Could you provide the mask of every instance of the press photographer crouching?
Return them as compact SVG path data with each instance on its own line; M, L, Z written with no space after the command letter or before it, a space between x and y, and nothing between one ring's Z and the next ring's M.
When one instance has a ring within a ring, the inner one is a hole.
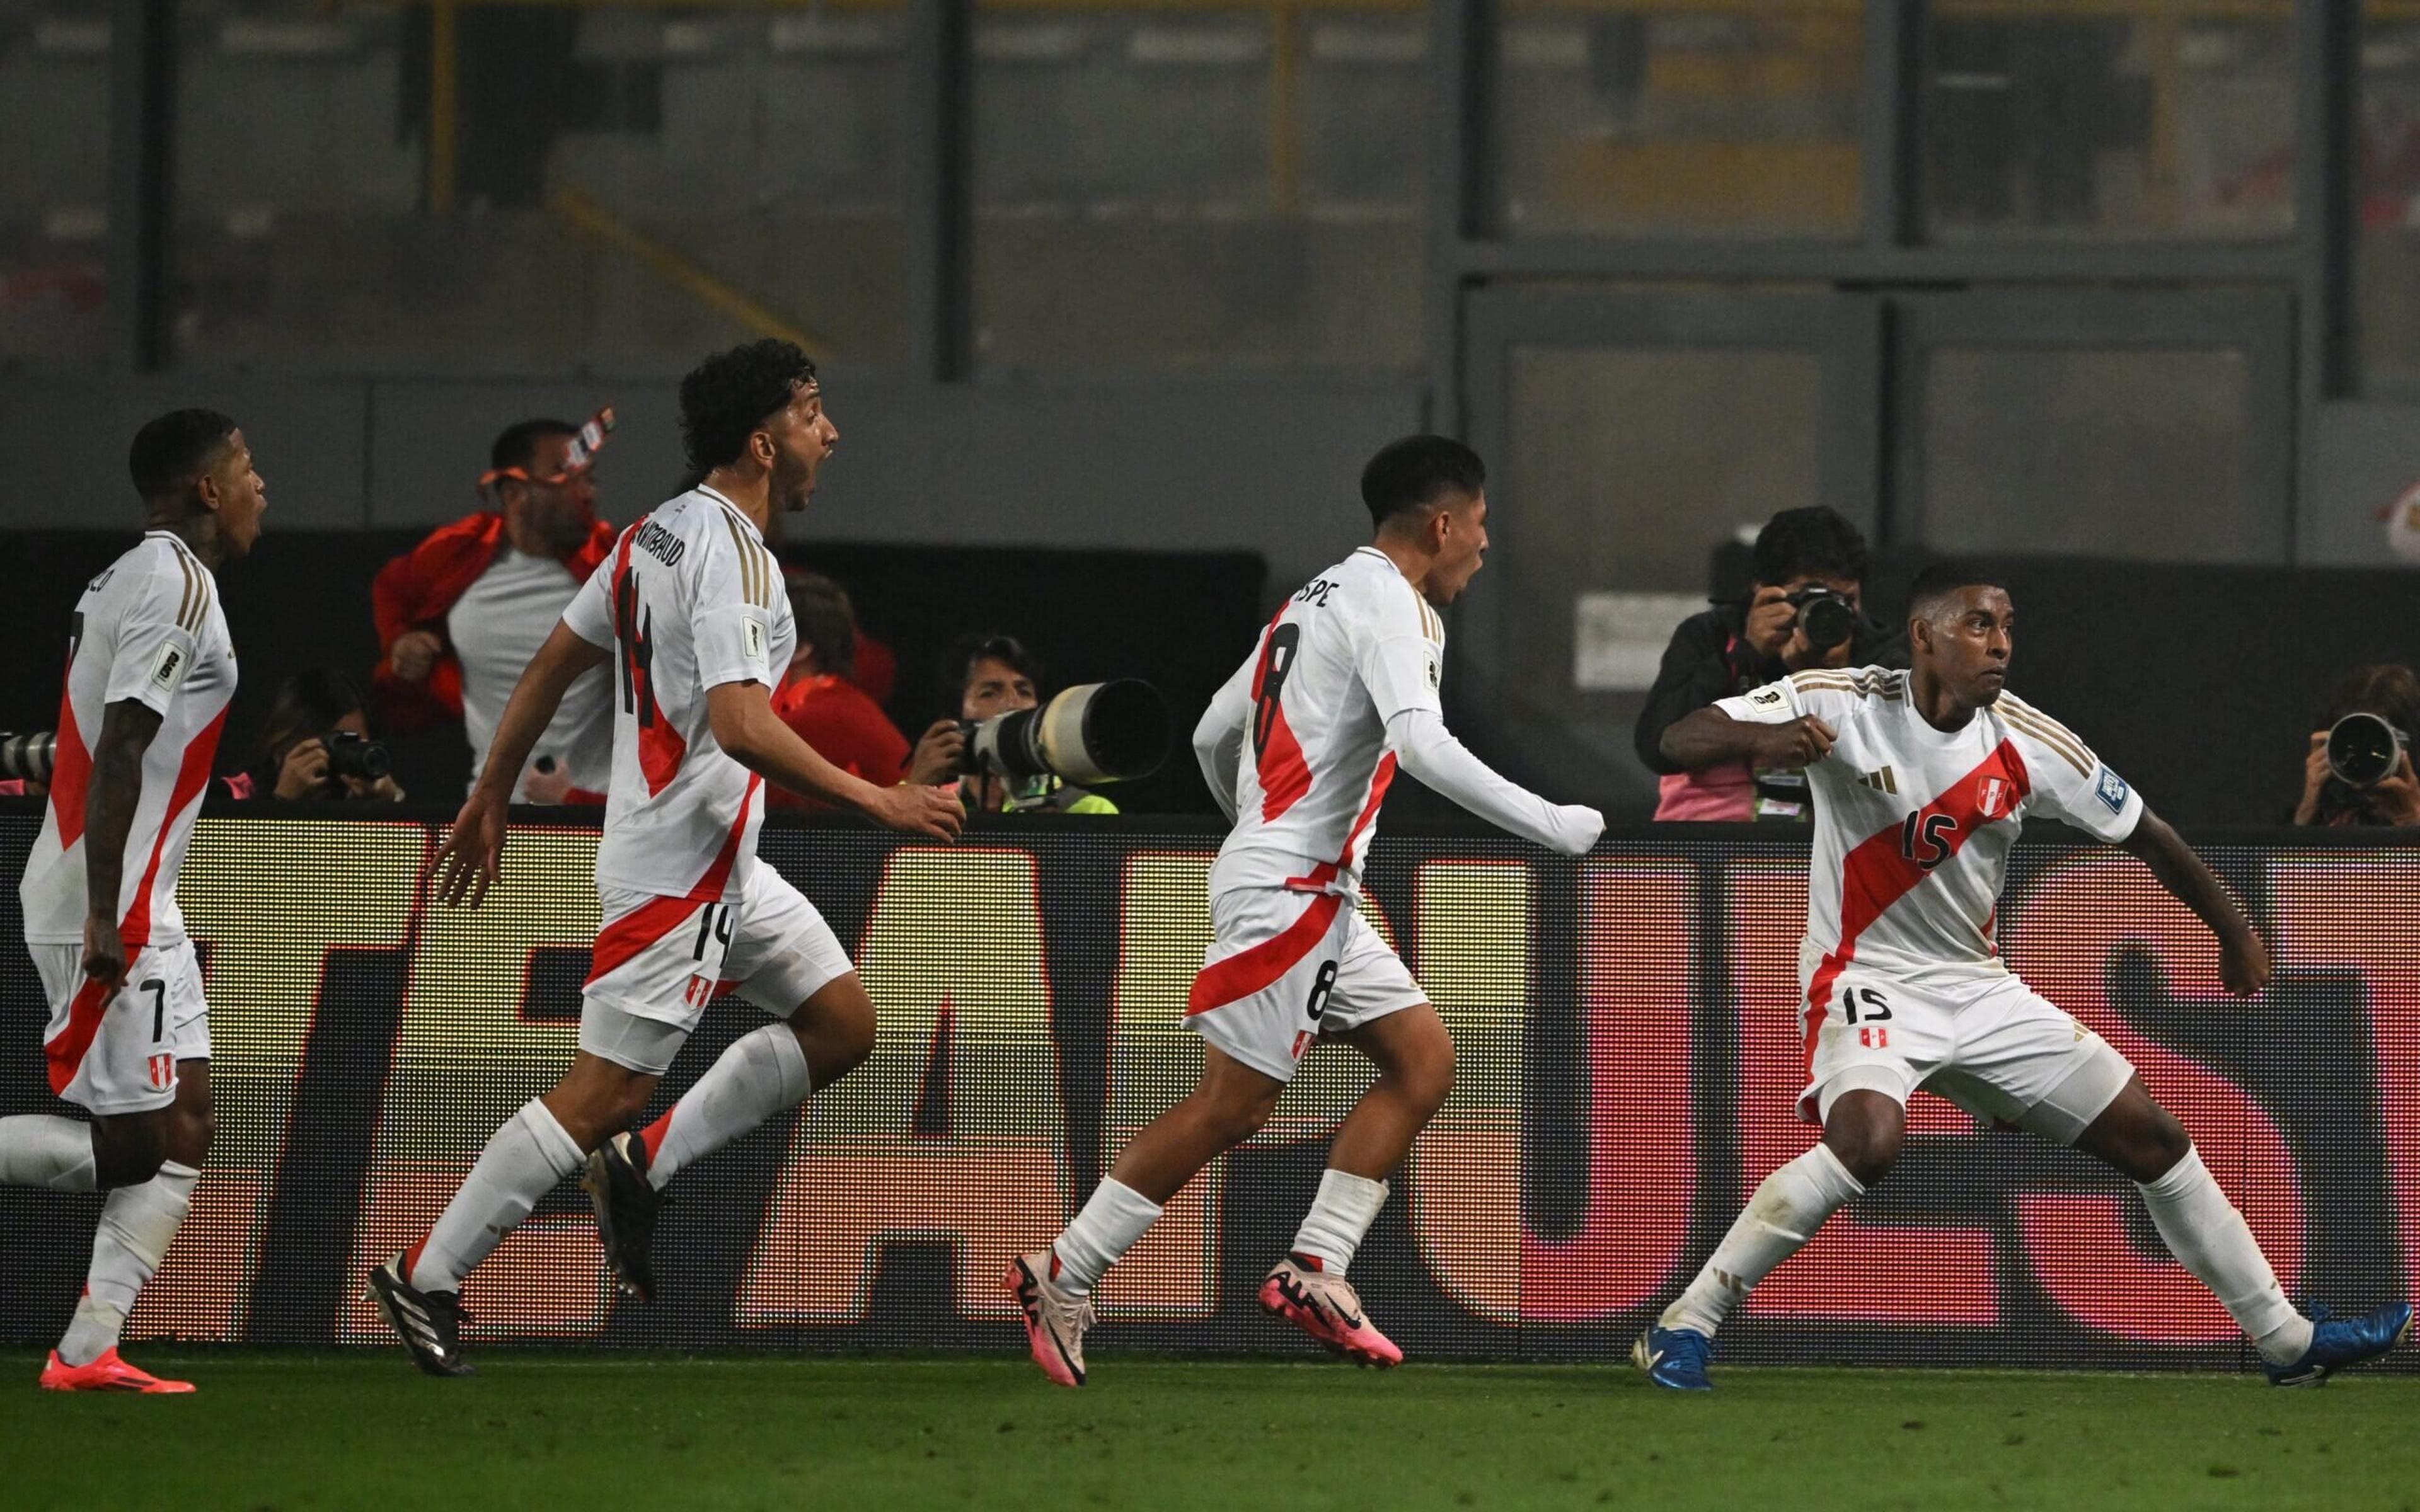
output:
M293 674L279 686L253 760L242 772L220 779L228 796L238 800L369 800L401 802L407 795L393 778L388 751L370 730L362 691L348 678L331 670L314 669Z
M1661 778L1657 821L1807 820L1810 810L1805 778L1797 769L1753 769L1744 762L1686 773L1662 755L1661 740L1668 727L1712 703L1809 668L1907 664L1904 632L1891 633L1863 612L1863 586L1868 565L1868 545L1854 525L1832 508L1819 506L1779 512L1761 530L1753 548L1753 588L1745 599L1720 600L1678 626L1635 731L1638 759Z
M2293 816L2295 825L2339 826L2362 825L2397 826L2420 825L2420 787L2410 748L2414 731L2420 729L2420 676L2400 665L2373 665L2355 669L2339 684L2321 721L2323 727L2311 734L2303 794Z
M1016 638L994 632L963 637L943 655L942 687L957 699L958 715L934 723L918 742L910 762L910 780L930 784L958 777L962 797L972 812L1115 814L1115 804L1078 783L1146 777L1164 761L1171 742L1165 702L1148 685L1130 679L1067 688L1045 703L1038 696L1041 662Z

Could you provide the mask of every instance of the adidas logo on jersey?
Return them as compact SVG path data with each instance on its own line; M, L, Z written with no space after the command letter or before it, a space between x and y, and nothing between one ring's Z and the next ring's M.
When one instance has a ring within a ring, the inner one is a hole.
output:
M1890 765L1886 764L1877 770L1862 774L1857 779L1860 784L1879 792L1895 795L1898 792L1894 771Z

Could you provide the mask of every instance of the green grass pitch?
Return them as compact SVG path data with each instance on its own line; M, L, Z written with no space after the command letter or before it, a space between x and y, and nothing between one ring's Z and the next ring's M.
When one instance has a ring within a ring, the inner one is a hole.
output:
M63 1396L35 1391L39 1354L0 1352L20 1389L0 1392L0 1502L6 1508L491 1508L1099 1507L1235 1509L1625 1506L1804 1509L1818 1507L2410 1507L2420 1501L2420 1377L2348 1376L2319 1390L2276 1391L2249 1377L1725 1369L1712 1398L1658 1393L1625 1367L1424 1365L1380 1374L1331 1364L1177 1360L1102 1354L1084 1390L1052 1388L1021 1358L726 1358L489 1352L475 1381L425 1381L395 1352L287 1354L134 1349L136 1363L195 1381L195 1397Z

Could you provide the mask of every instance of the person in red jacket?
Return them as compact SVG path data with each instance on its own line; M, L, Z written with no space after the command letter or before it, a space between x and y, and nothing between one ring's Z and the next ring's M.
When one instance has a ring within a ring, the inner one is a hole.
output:
M509 692L579 587L609 553L617 532L596 515L595 455L613 424L608 409L583 426L544 418L518 423L497 437L480 490L495 505L443 527L381 570L373 585L374 612L384 655L373 679L373 699L384 729L398 734L459 720L471 744L474 782ZM612 687L606 667L586 673L568 689L515 792L525 802L601 802L611 767Z
M897 784L905 776L910 745L873 698L852 681L859 643L852 604L837 583L818 574L794 571L787 575L788 594L797 627L797 647L786 678L771 702L775 713L826 761L867 780L883 785ZM774 808L822 808L783 790L768 787L768 802Z

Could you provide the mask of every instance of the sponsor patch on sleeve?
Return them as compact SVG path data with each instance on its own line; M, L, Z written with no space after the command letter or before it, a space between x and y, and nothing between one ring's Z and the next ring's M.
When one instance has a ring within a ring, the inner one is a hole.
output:
M1437 658L1433 655L1425 658L1426 682L1433 692L1441 688L1441 668Z
M1747 702L1753 707L1765 709L1779 708L1786 704L1786 696L1778 685L1770 685L1750 692L1747 696Z
M2121 813L2130 795L2130 788L2125 780L2105 764L2101 767L2096 786L2096 795L2113 813Z
M150 681L162 689L173 690L181 680L190 659L185 649L173 642L163 644L154 659L150 673Z
M748 659L761 663L767 659L766 633L762 622L752 617L743 619L744 632L743 650Z

